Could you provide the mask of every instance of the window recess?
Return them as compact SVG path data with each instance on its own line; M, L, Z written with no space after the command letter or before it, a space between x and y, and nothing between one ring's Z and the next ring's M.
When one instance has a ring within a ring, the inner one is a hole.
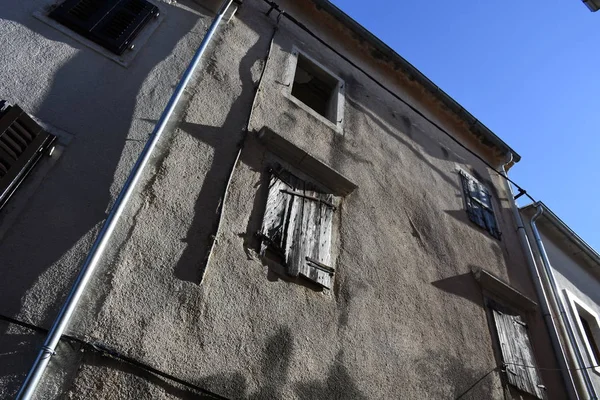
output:
M159 8L145 0L65 0L50 13L49 17L110 51L115 54L120 55L124 53L126 49L130 48L131 44L151 18L158 17L159 13Z
M331 193L326 193L313 184L297 177L277 164L269 170L270 176L267 203L262 225L259 235L262 241L261 248L261 255L284 266L289 275L306 279L315 283L322 287L330 289L335 271L331 266L331 241L333 220L336 209L336 198Z
M501 233L498 226L493 207L491 195L484 185L463 171L459 171L466 204L466 210L470 220L482 228L488 231L491 235L497 239L501 239Z
M343 102L343 85L342 81L317 63L296 50L292 53L296 58L296 62L291 91L291 95L305 105L329 121L336 125L341 123Z
M509 384L540 399L544 399L544 392L545 388L539 375L528 333L527 325L521 316L498 304L487 298L487 303L493 318L493 322L499 346L503 364L503 371Z
M51 155L57 137L46 132L18 106L5 106L5 101L0 101L0 209L3 207L33 169L40 159L45 153Z

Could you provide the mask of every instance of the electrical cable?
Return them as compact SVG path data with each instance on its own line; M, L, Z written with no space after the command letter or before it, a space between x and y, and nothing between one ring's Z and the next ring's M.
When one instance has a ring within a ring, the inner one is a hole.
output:
M454 400L459 400L469 392L475 387L489 375L493 372L501 368L500 366L497 366L490 370L475 382L468 388L458 396Z
M434 126L441 132L466 151L478 159L504 179L515 186L519 190L519 194L527 196L534 204L536 200L510 178L504 175L482 157L470 149L442 127L428 117L407 101L402 98L397 94L380 82L374 77L324 40L318 36L302 23L292 16L280 8L278 4L269 0L262 0L271 7L266 15L269 15L273 9L280 13L279 17L283 16L325 46L335 53L341 58L363 74L392 96L404 104L414 112Z
M133 366L151 373L160 377L177 383L181 385L199 392L203 395L216 400L229 400L226 398L218 395L196 385L150 366L135 359L124 355L100 343L91 343L74 336L63 334L60 340L64 340L81 345L83 349L113 358L119 361ZM0 314L0 319L9 323L23 327L36 332L47 333L47 329L22 321L6 316Z

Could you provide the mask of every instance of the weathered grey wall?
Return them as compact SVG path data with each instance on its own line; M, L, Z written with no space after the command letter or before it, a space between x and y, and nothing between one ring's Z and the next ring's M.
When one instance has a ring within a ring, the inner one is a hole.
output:
M38 324L47 325L52 321L99 226L166 103L175 85L198 45L212 17L192 2L184 1L176 6L159 2L164 18L129 67L125 68L32 16L55 1L49 0L25 0L0 6L0 36L4 45L0 56L0 98L19 104L32 115L73 137L49 170L44 166L51 161L45 161L37 169L45 171L38 187L29 187L38 177L34 174L0 214L2 230L0 245L2 276L0 283L0 314L14 316ZM42 339L26 331L18 332L2 323L0 345L9 349L0 356L0 363L3 367L0 397L4 398L15 389L32 360L32 356ZM102 299L92 296L93 301Z
M498 364L480 290L469 270L481 266L534 298L502 185L494 173L329 50L283 19L274 38L239 165L235 170L211 264L204 270L207 250L216 227L218 209L268 53L276 19L261 0L248 0L218 36L170 135L166 138L140 193L128 211L114 244L71 328L71 333L108 345L157 368L230 398L299 399L336 398L401 398L420 399L455 398ZM50 321L106 210L207 25L210 16L181 5L170 5L163 23L126 71L28 16L39 5L31 1L27 9L0 10L1 29L21 39L14 53L27 46L57 54L55 67L48 69L47 85L39 89L36 77L42 76L42 61L28 60L38 70L0 88L42 119L76 135L0 245L7 280L2 283L2 312L45 325ZM254 234L258 229L264 208L266 163L273 158L256 139L255 131L267 127L351 179L359 187L343 201L336 231L335 289L322 293L282 279L263 265L255 250ZM40 394L85 399L161 398L195 398L196 394L113 361L72 350L62 345ZM294 44L346 81L345 116L340 134L285 97L286 70ZM377 60L369 59L369 49L335 24L318 32L344 50L396 91L494 163L499 159L464 133L462 126L411 83ZM469 222L464 209L457 166L474 171L493 188L503 240L499 242ZM7 350L20 352L4 364L5 394L14 390L41 338L7 327L2 340ZM463 398L520 398L518 393L505 393L499 373L493 372ZM540 316L529 315L539 365L555 366ZM282 2L284 7L314 27L333 23L306 2ZM563 398L559 374L543 372L550 398ZM81 92L95 94L81 101ZM31 242L41 246L30 252Z
M537 226L552 267L559 291L559 297L568 313L571 313L571 307L564 293L564 289L568 290L586 305L600 315L600 282L589 266L577 259L578 254L581 250L574 246L571 241L564 236L559 234L545 217L537 220ZM592 365L586 351L577 327L573 325L577 338L578 346L582 350L582 354L587 365ZM590 376L596 389L600 392L600 374L594 370L590 370ZM528 232L532 238L529 222L536 210L528 209L523 212ZM534 250L539 260L539 253L536 246Z

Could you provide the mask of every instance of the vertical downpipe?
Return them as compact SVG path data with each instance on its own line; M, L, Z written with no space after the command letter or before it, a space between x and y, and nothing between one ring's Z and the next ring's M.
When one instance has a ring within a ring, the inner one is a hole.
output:
M501 173L505 177L504 181L509 199L514 221L517 228L517 232L527 263L541 309L541 313L550 337L551 343L556 355L561 374L570 400L579 400L577 387L574 377L579 375L575 373L571 373L567 359L566 352L561 343L557 325L551 312L546 291L533 256L531 245L524 226L522 218L515 200L513 191L509 181L505 165L501 166ZM577 382L581 389L585 389L584 383L581 379ZM512 152L506 166L512 162Z
M576 340L575 334L569 321L562 301L559 296L559 292L549 258L536 225L536 220L544 213L544 206L539 202L535 204L537 211L530 221L530 225L539 251L546 276L550 287L551 293L556 303L566 333L576 359L577 367L583 378L589 398L591 400L597 400L598 398L594 387L590 377L589 372L585 365L582 355Z
M224 0L194 56L184 73L161 116L132 169L97 237L91 248L71 290L52 326L38 355L34 362L17 395L18 400L27 400L31 399L52 357L55 353L59 341L67 327L80 299L102 256L117 224L144 170L177 105L190 81L219 25L233 0Z

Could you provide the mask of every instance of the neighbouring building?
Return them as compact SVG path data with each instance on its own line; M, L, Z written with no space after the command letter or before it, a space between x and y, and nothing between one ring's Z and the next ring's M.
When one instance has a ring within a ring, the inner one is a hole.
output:
M38 398L107 399L249 398L254 399L565 399L570 382L560 373L511 211L514 199L500 171L521 159L509 146L395 52L326 0L281 0L278 5L264 0L248 0L231 5L177 108L75 312L36 392ZM215 16L216 5L209 1L83 0L22 0L0 8L1 61L0 98L6 100L0 120L0 183L6 202L0 211L0 393L3 398L14 398L64 300L127 176Z
M580 382L578 392L581 399L597 398L600 388L600 255L574 232L543 203L524 206L521 211L529 237L547 297L555 297L549 300L550 308L557 322L559 337L574 380ZM592 390L585 387L586 374L591 384ZM537 241L534 226L537 232Z

